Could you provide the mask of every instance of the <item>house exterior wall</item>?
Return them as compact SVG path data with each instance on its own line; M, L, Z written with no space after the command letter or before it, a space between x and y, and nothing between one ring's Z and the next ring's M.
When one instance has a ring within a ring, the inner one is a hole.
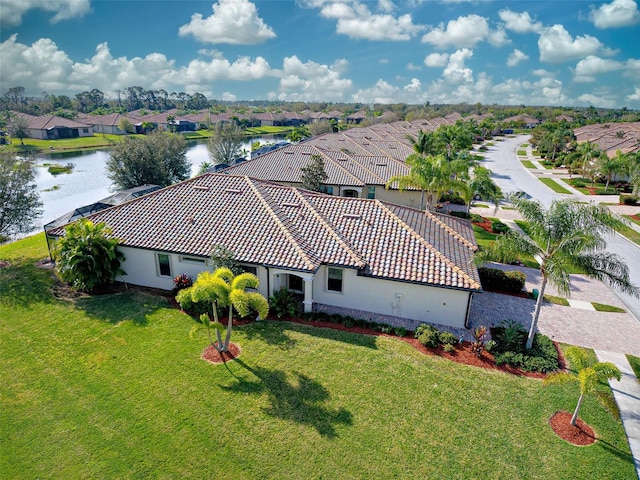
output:
M327 285L328 267L322 266L315 275L313 286L313 299L314 303L364 311L421 322L426 322L460 328L464 328L470 292L386 280L360 276L355 269L343 269L343 289L341 293L329 291Z
M404 190L404 191L388 189L388 190L381 186L376 186L375 197L376 199L387 202L410 207L420 209L421 191L414 191Z

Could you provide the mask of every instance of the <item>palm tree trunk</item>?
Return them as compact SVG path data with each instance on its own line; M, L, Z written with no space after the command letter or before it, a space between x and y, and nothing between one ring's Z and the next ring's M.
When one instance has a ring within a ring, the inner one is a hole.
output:
M579 411L583 400L584 395L585 394L581 393L576 408L570 422L570 423L573 427L574 425L575 427L578 416Z
M537 300L534 312L532 316L532 321L526 344L526 349L528 350L532 348L533 341L536 331L537 324L543 300L544 294L547 282L547 277L543 275L542 283L540 287L539 295Z
M226 352L227 350L228 352L228 346L229 346L232 329L233 314L232 312L233 308L231 304L229 308L229 313L227 329L222 351Z
M217 327L216 329L217 345L214 345L217 351L221 352L222 350L223 352L223 346L222 339L220 333L220 331ZM212 301L212 307L214 318L215 323L219 323L217 308L215 301Z

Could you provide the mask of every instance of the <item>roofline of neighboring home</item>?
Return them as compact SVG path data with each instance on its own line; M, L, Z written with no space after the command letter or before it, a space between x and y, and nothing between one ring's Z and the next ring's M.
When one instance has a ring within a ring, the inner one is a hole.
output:
M358 273L358 276L377 279L418 285L424 286L428 286L436 288L441 288L453 290L465 291L473 293L481 293L483 292L482 288L478 289L451 286L439 284L419 282L420 281L405 280L373 275Z

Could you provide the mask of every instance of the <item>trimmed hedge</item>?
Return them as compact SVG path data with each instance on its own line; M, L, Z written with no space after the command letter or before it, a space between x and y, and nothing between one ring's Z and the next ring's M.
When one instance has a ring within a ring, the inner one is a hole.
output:
M471 218L471 214L467 212L461 211L452 211L448 214L451 216L452 216L465 219L469 219Z
M527 337L527 332L522 325L514 321L505 321L502 326L491 328L491 336L496 343L494 347L496 365L508 364L526 371L540 372L544 373L557 370L559 366L558 353L552 341L547 337L541 334L536 334L530 351L525 349Z
M513 293L518 293L523 290L526 280L526 275L522 272L514 270L515 271L504 271L496 268L480 267L478 270L482 286L488 290L496 290Z
M629 195L621 194L619 198L619 201L621 204L634 206L640 204L640 197L638 197L633 195Z
M507 225L500 221L493 221L491 227L493 232L497 234L505 233L509 231L510 229Z

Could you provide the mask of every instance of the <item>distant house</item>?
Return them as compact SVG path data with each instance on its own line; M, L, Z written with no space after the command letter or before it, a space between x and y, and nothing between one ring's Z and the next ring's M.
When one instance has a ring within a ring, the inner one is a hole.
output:
M139 117L133 122L137 133L147 133L144 125L149 124L153 125L154 129L169 130L178 133L192 131L196 131L198 125L196 122L185 117L175 115L169 112L163 112L165 113L152 114ZM174 117L171 119L168 117Z
M473 294L482 291L473 255L477 248L470 222L449 216L429 213L376 200L334 197L241 176L218 174L205 174L88 216L94 222L105 222L121 242L120 248L126 259L122 267L128 274L122 278L126 283L170 290L173 286L173 276L184 273L193 277L208 268L207 259L213 246L222 245L231 251L242 268L257 275L260 280L259 292L267 297L282 287L300 295L305 311L316 310L341 313L412 329L422 321L464 329ZM65 234L62 225L47 231L52 238Z
M28 115L22 115L29 121L29 137L32 138L47 140L84 137L93 136L93 128L91 125L52 115L46 115L35 117Z
M622 122L620 123L600 124L586 125L575 129L574 131L578 143L590 142L598 146L600 150L605 151L610 158L616 157L618 150L622 153L636 152L640 151L640 122Z
M363 120L367 118L368 114L364 111L360 111L352 114L348 115L345 119L348 124L360 124Z
M103 134L123 135L127 133L119 127L121 120L127 120L133 125L138 122L137 118L115 113L97 116L86 115L82 120L85 123L92 125L94 133Z
M536 118L532 117L522 114L514 116L503 119L501 123L512 126L517 127L523 128L530 129L534 128L542 123L542 121Z

